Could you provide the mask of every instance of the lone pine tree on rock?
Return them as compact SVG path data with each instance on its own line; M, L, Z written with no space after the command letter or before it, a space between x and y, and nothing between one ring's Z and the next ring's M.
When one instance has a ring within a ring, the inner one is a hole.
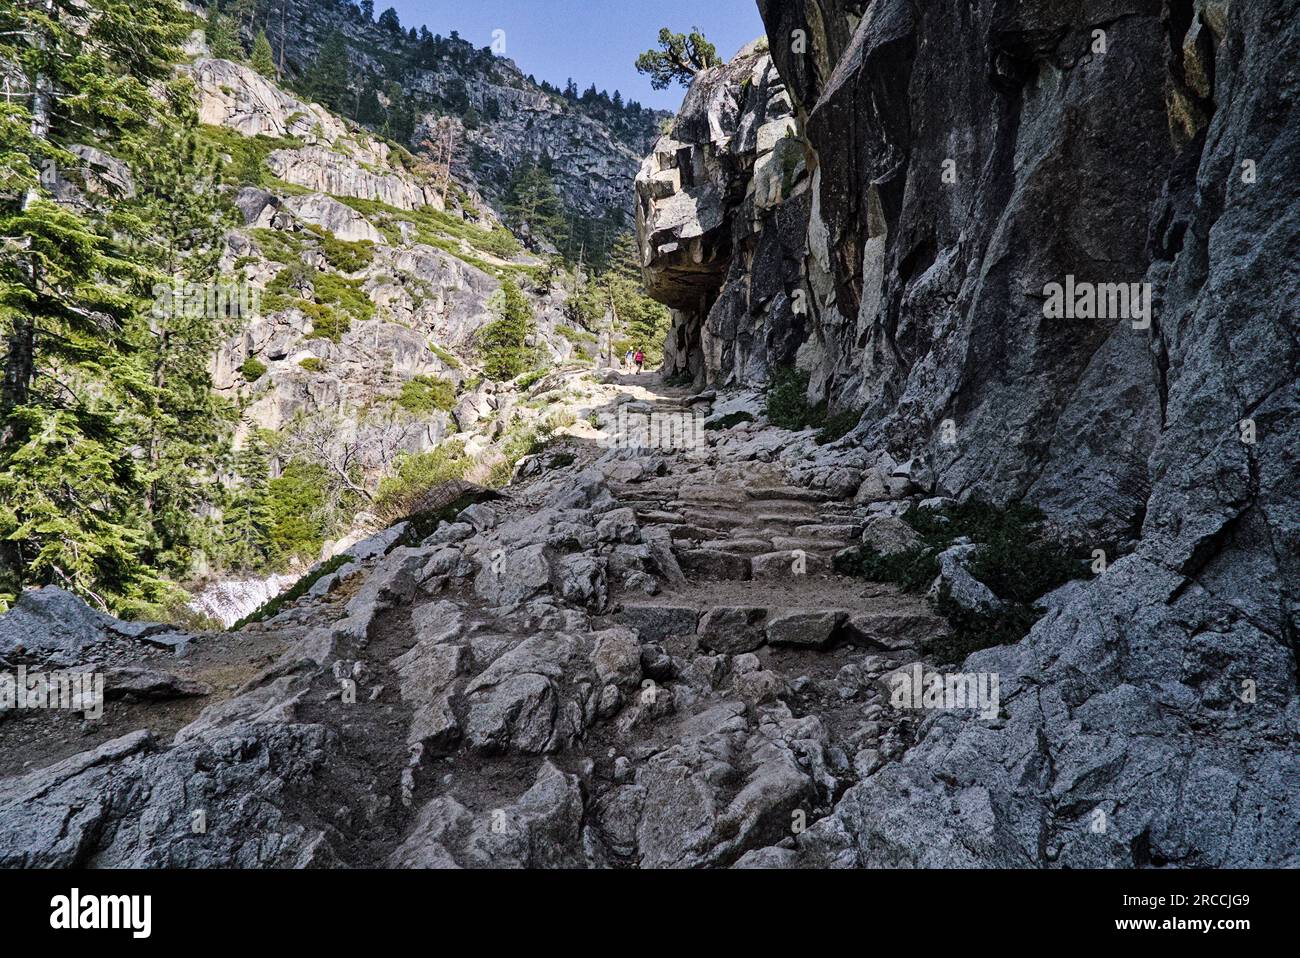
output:
M658 39L660 50L648 50L639 56L635 65L638 72L650 75L653 88L659 90L667 89L674 81L687 87L698 73L722 63L715 46L707 40L697 27L688 34L675 33L666 27L660 30Z

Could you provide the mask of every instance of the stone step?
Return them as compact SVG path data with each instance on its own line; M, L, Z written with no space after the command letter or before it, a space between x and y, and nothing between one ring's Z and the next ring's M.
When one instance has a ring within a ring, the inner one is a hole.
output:
M717 550L743 554L755 555L773 551L771 538L721 538L699 541L697 548Z
M846 540L827 537L796 537L776 536L772 541L774 551L794 551L799 550L812 553L832 555L848 547L851 543Z
M798 509L793 509L786 511L765 511L757 514L756 519L760 522L783 525L791 527L801 524L807 524L816 520L816 514L810 511L806 512ZM770 505L764 502L763 506Z
M777 536L789 536L792 530L788 527L775 527L768 525L766 526L753 526L739 527L729 530L729 534L736 538L763 539L770 540Z
M724 530L703 527L687 523L680 523L667 526L670 538L676 541L694 541L699 542L724 538L728 533Z
M751 499L759 501L784 500L808 503L825 503L838 498L822 490L817 490L794 486L781 486L777 487L758 487L746 489Z
M704 528L711 528L732 529L744 526L753 521L752 518L732 511L705 511L693 509L686 509L683 514L686 524L694 525Z
M757 580L792 580L797 581L803 577L823 577L832 573L832 563L830 558L803 550L785 550L766 553L751 557L751 578Z
M765 645L822 649L838 641L855 638L850 610L834 608L790 608L759 606L712 606L705 608L636 603L624 605L614 616L620 623L636 630L641 642L657 642L672 638L696 637L701 648L717 653L736 654L753 651Z
M682 514L663 510L651 509L642 510L638 508L636 512L638 523L645 525L654 524L683 524L685 520Z
M620 488L610 485L611 493L625 505L635 505L640 503L661 505L673 496L672 492L666 490L635 486Z
M686 504L732 504L745 500L746 496L745 490L741 487L719 486L681 486L676 491L676 497L679 502Z
M748 580L751 576L751 559L749 555L716 549L675 549L679 565L688 576L709 580Z
M795 532L797 536L809 538L826 538L850 542L859 540L861 536L863 527L861 523L852 524L847 523L843 524L817 524L803 525L796 527Z
M862 512L850 504L834 503L819 507L816 512L824 521L833 522L862 522Z

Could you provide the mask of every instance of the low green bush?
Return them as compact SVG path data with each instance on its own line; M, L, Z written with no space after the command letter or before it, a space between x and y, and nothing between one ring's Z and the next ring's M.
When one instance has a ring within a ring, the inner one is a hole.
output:
M455 407L456 397L455 386L450 380L438 377L424 376L417 376L403 384L399 395L395 400L397 405L416 415L428 415L436 411L450 411Z
M412 512L412 505L434 487L446 482L463 478L474 463L465 453L464 445L458 441L445 443L426 453L403 457L395 474L381 481L374 505L376 514L394 523Z
M943 590L934 603L936 610L947 618L953 633L927 650L950 661L982 648L1019 641L1043 614L1033 603L1070 580L1086 577L1090 573L1079 542L1056 539L1045 532L1043 512L1032 506L1018 503L1005 508L974 500L937 510L912 509L902 517L921 536L922 546L886 557L866 545L839 555L834 562L837 571L872 581L894 583L907 592L918 593L927 589L938 575L938 554L956 539L966 537L980 546L968 564L968 571L1005 604L999 609L965 609Z
M825 445L840 439L856 428L862 417L863 409L846 409L826 417L822 426L815 440L818 445Z
M462 364L456 356L446 349L436 344L431 342L428 347L440 361L451 370L461 370Z
M373 263L375 256L374 242L368 240L358 241L341 241L322 228L313 224L307 228L315 235L328 262L336 270L346 273L354 273L366 268Z
M806 371L788 367L773 370L769 382L766 398L766 410L768 421L777 427L794 431L821 426L825 420L824 407L811 406L806 399L810 378Z
M262 378L268 370L266 364L254 357L248 357L240 367L240 371L242 376L247 382L252 383Z

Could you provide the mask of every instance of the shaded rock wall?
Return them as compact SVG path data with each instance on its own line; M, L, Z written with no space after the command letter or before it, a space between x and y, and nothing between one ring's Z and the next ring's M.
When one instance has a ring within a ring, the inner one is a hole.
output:
M1092 585L1073 589L1023 643L974 655L965 669L1000 673L1007 719L991 724L942 712L925 721L911 754L855 788L800 849L805 858L879 864L1296 865L1300 718L1295 661L1300 579L1300 403L1297 396L1297 142L1295 54L1300 47L1300 4L1179 2L925 4L760 0L779 69L798 98L817 165L809 268L814 323L800 358L813 372L812 393L866 409L855 441L930 453L941 489L1002 500L1026 496L1073 525L1136 540L1134 551ZM1150 321L1045 318L1044 287L1068 276L1095 283L1150 283L1154 308ZM805 53L784 40L802 29L811 39ZM944 419L956 424L956 442L937 441Z
M938 492L1005 502L1027 498L1109 551L1110 568L1095 585L1068 590L1024 643L977 654L966 667L1001 674L1006 717L992 724L941 711L925 721L911 753L860 784L781 861L876 864L1295 865L1299 718L1295 658L1300 612L1300 408L1295 303L1300 290L1296 51L1300 48L1300 2L1121 1L959 4L900 0L758 0L805 149L810 192L797 363L811 374L810 399L864 411L849 444L927 460ZM675 336L698 380L733 381L736 349L708 347L717 329L739 344L772 328L757 322L737 332L717 306L770 282L770 274L705 241L692 283L719 290L694 310L671 300L676 252L651 229L644 250L652 290L680 310ZM1048 312L1050 284L1148 284L1151 307L1069 319ZM745 235L758 246L776 231L727 206L708 236ZM1089 827L1100 808L1110 824L1101 834ZM742 188L744 170L715 193ZM715 149L698 138L687 153ZM693 90L683 119L699 110Z

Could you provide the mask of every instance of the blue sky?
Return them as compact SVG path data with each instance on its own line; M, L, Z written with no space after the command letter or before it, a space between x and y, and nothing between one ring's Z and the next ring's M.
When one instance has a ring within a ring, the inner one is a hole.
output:
M636 73L633 65L638 54L654 45L661 26L684 32L697 25L717 47L721 56L728 58L765 31L754 0L375 0L376 15L390 5L398 11L403 27L427 25L433 33L446 36L453 30L480 47L491 45L494 29L506 30L507 55L526 73L562 86L570 76L584 89L594 82L600 89L621 90L625 99L635 99L647 106L676 110L685 91L676 86L664 91L653 91L647 78Z

